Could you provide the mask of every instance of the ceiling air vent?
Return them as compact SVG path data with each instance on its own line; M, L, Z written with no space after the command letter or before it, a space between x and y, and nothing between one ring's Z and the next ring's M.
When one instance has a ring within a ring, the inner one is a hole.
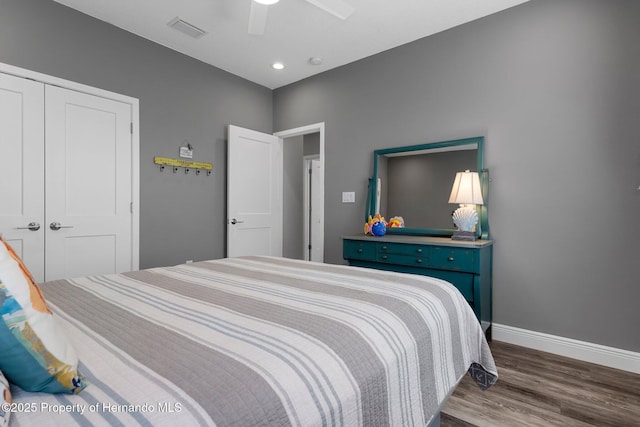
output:
M199 38L206 34L207 32L183 20L178 16L167 23L168 26L189 36L193 38Z

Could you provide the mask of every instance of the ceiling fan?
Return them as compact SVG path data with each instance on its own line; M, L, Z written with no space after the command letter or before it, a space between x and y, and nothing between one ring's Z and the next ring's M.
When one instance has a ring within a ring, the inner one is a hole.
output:
M280 0L251 0L251 5L248 30L249 34L254 35L263 35L265 30L267 21L267 13L269 6L278 2ZM355 10L352 6L343 0L304 0L309 3L342 20L346 20Z

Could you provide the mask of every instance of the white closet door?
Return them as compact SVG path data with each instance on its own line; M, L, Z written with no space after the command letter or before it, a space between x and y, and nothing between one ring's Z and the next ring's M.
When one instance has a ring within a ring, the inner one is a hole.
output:
M131 105L124 103L48 85L45 92L46 132L46 222L43 226L46 232L45 274L47 280L87 275L127 271L132 269L132 164Z
M0 232L16 251L38 282L44 280L44 140L44 85L38 82L0 73L0 169L1 173L0 184Z

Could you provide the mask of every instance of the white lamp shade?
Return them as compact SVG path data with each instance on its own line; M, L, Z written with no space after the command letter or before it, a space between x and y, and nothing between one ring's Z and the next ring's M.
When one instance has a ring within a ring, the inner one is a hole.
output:
M280 0L253 0L257 3L259 3L265 5L272 5L278 2Z
M457 172L448 203L481 205L484 204L478 172L471 172L468 169L464 172Z

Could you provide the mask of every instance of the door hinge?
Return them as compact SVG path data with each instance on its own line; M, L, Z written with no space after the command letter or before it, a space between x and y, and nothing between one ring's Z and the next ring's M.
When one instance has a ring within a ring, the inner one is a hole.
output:
M133 128L133 122L131 122L130 125L130 133L132 134L134 133Z
M133 213L133 202L130 202L130 213Z

